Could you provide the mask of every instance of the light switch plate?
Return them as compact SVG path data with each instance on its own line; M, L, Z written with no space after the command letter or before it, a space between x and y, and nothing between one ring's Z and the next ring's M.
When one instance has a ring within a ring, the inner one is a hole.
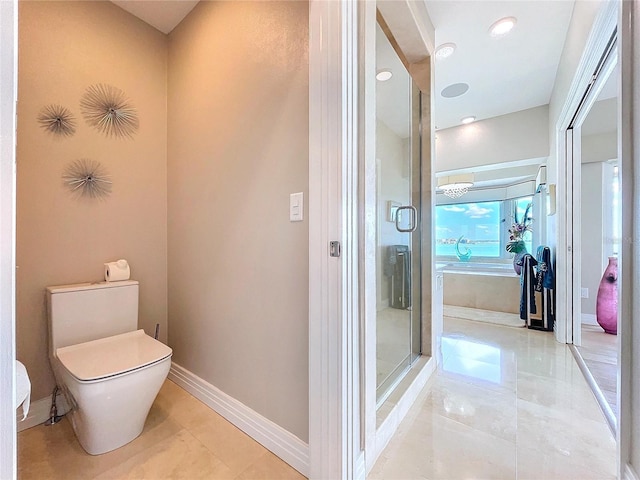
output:
M303 215L304 205L303 192L299 192L290 194L290 221L303 221Z

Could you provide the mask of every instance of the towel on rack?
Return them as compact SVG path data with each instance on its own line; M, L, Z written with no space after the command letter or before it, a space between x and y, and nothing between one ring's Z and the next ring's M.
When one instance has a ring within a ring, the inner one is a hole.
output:
M529 297L529 313L537 314L535 299L535 275L534 268L538 263L533 256L529 254L525 254L522 259L522 268L520 278L521 288L520 311L520 318L528 323L527 300L527 293Z
M543 288L554 289L555 285L555 280L551 260L551 256L549 247L543 246L539 246L536 253L536 258L538 265L536 269L536 291L542 291Z

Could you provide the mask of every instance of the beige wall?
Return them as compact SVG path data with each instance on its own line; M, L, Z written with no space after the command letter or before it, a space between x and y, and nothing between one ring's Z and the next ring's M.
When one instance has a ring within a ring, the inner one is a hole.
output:
M170 35L168 97L169 289L169 341L174 350L174 361L307 442L308 439L308 221L289 222L289 193L308 191L308 2L258 2L201 2Z
M607 212L604 177L606 164L602 162L583 164L581 170L581 202L579 207L581 216L581 283L580 288L588 288L588 298L581 298L581 314L595 315L597 294L601 278L607 263L607 259L603 254L603 242L610 236L604 227L605 215L611 213L609 204L609 212Z
M166 74L166 37L109 2L21 2L19 6L19 69L17 213L17 357L26 365L33 384L32 399L50 396L54 383L47 356L47 322L43 290L48 285L95 281L103 279L103 262L124 258L130 261L133 278L141 281L139 325L152 335L156 321L161 324L161 338L166 339L167 330L166 261ZM131 139L108 138L87 125L81 118L79 101L86 88L97 83L104 83L122 88L137 109L140 121L139 132ZM74 198L63 184L61 175L68 164L81 157L98 161L107 169L113 183L112 195L103 200ZM71 109L77 120L77 133L69 138L55 138L38 127L37 118L40 108L53 103L61 104Z
M549 154L549 142L548 129L549 113L548 106L544 105L471 123L467 125L438 130L437 134L435 170L439 172L484 166L537 158L546 158Z

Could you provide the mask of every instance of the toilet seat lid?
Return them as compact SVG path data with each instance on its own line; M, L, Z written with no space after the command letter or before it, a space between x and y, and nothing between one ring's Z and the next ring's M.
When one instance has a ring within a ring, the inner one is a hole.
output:
M172 355L172 349L166 345L145 334L143 329L57 349L56 354L63 366L75 377L81 381L89 381L101 379L132 371L164 359Z

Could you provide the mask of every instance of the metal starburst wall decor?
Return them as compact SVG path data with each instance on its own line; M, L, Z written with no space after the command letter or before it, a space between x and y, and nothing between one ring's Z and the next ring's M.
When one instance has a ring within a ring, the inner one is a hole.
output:
M132 137L139 127L137 112L126 97L123 91L118 88L109 85L97 84L89 87L81 99L80 105L83 117L87 123L108 136L123 137Z
M70 164L65 170L63 174L63 180L65 184L72 192L84 197L99 198L108 196L111 192L112 181L108 180L109 176L99 162L86 159L79 159Z
M45 131L58 136L72 136L75 132L76 121L70 110L58 104L53 104L45 107L41 110L37 118L40 125Z

